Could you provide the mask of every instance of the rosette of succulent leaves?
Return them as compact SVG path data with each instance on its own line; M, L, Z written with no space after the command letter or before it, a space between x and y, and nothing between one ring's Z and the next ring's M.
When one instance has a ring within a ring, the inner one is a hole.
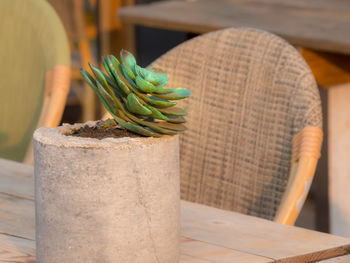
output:
M183 125L186 121L184 117L188 113L185 109L176 105L178 100L188 97L190 93L187 89L181 88L169 89L165 87L168 81L168 77L165 73L153 71L152 69L144 68L137 65L134 56L126 50L120 51L120 62L112 54L103 59L103 63L106 74L89 63L93 76L83 69L80 70L82 76L95 92L115 121L120 126L130 131L143 136L148 136L159 137L163 135L173 135L182 132L187 128Z

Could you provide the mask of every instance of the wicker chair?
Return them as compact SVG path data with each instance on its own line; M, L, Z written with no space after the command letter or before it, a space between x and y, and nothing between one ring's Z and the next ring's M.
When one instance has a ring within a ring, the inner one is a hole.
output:
M188 130L181 137L181 197L186 200L273 220L286 224L294 224L304 202L313 178L322 142L322 122L320 97L315 81L308 67L296 50L286 42L278 37L266 32L250 29L237 29L231 28L199 36L180 45L156 60L151 66L167 73L169 77L169 87L181 86L190 90L192 95L181 104L188 109Z
M70 56L68 43L63 26L53 8L44 0L0 0L0 21L1 43L0 55L1 61L0 70L1 74L0 83L0 158L4 158L29 163L33 163L33 155L31 145L32 135L35 128L39 126L53 127L59 125L64 108L67 94L69 89L70 73Z

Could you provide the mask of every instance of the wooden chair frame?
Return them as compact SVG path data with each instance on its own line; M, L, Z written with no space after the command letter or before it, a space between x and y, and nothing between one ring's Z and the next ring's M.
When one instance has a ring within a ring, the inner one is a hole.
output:
M75 24L75 28L77 36L78 46L81 58L81 61L84 68L87 68L89 62L94 63L94 59L93 58L90 44L89 39L86 33L86 27L84 19L84 12L83 8L84 4L82 0L73 0L73 9L74 15L73 19ZM82 109L83 115L82 117L83 121L91 120L95 119L96 115L96 107L97 107L95 99L95 95L92 89L84 82L84 92L81 99L82 101ZM79 74L78 74L81 79L80 72Z
M69 91L71 70L68 66L57 65L51 70L47 72L45 78L46 78L44 96L42 108L37 127L56 127L60 123L66 102L67 96ZM33 146L32 141L27 149L23 163L32 165L34 160L33 155Z
M310 126L305 128L296 135L293 140L292 156L290 174L287 185L278 210L277 211L274 221L284 224L290 225L294 225L295 221L299 214L302 208L310 188L313 179L320 153L323 137L323 133L321 129L317 127L312 127Z

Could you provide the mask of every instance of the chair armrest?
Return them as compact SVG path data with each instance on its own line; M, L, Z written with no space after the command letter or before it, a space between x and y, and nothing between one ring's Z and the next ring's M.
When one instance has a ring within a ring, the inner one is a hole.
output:
M320 152L323 136L322 130L317 127L306 127L293 138L293 145L291 165L290 174L285 191L275 217L274 221L284 224L294 225L296 219L300 212L308 194L314 175L319 157L320 157Z

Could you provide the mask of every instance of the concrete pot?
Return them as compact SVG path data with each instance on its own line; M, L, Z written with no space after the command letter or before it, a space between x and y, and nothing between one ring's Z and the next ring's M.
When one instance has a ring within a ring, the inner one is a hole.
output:
M100 262L141 263L174 263L179 261L179 244L180 226L179 209L180 205L179 194L179 143L178 136L166 136L159 138L107 138L102 140L69 136L64 136L80 125L53 128L39 128L34 135L35 167L36 227L37 262L61 263Z

